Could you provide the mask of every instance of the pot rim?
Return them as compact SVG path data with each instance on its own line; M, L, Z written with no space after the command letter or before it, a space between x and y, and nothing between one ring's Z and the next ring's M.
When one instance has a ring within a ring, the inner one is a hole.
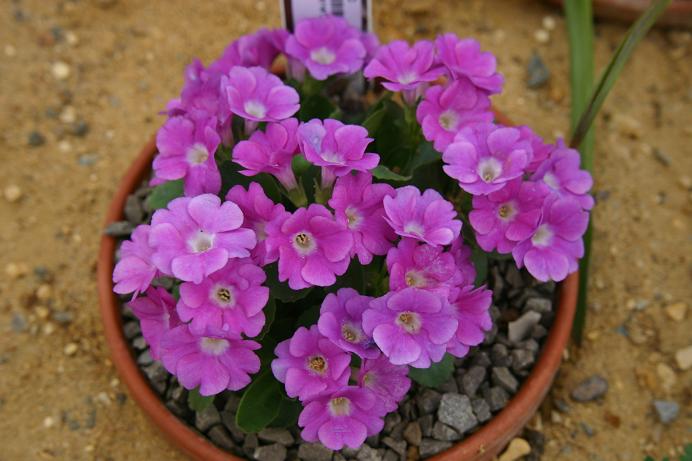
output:
M578 272L574 272L558 285L558 291L556 315L538 359L516 394L502 411L496 415L477 431L445 451L431 457L429 461L488 460L501 451L512 438L516 436L534 414L548 392L561 361L563 351L568 341L576 307L578 284ZM101 238L97 268L97 281L100 310L107 342L111 351L112 360L121 378L128 388L132 397L172 444L195 460L216 461L245 461L213 445L208 439L185 424L170 412L148 383L137 364L124 335L118 298L113 291L112 273L115 262L116 239L103 233ZM138 187L150 171L152 160L156 152L155 138L151 138L144 146L121 180L106 213L104 227L123 218L123 208L128 195ZM496 118L503 124L511 125L504 115L496 111Z

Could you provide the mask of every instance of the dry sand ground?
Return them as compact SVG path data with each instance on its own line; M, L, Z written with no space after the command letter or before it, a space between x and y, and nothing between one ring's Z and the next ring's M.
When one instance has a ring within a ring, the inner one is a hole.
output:
M1 0L0 9L0 187L6 197L0 197L0 419L0 461L55 459L148 460L183 459L150 425L119 382L103 340L97 304L94 270L103 213L120 176L161 120L155 113L180 89L183 67L196 55L208 63L230 39L264 25L278 26L280 18L274 1ZM542 426L548 439L545 459L641 461L646 453L661 457L692 441L691 371L681 371L674 362L675 351L692 343L690 311L680 320L671 319L664 308L678 302L689 303L692 248L690 234L692 155L691 34L656 30L643 43L608 101L597 126L595 238L588 339L581 350L572 349L540 419L532 424ZM567 133L569 103L564 22L559 11L534 1L388 1L376 2L376 26L383 39L428 37L446 30L476 37L498 56L500 68L508 80L506 92L495 102L517 122L531 124L548 137ZM567 394L581 379L600 372L610 382L610 389L601 403L572 403ZM526 88L526 65L534 49L538 51L553 73L549 85L536 91ZM603 65L626 29L619 25L598 24L598 68ZM655 397L675 400L682 408L676 421L665 427L658 422L650 403ZM534 36L547 14L556 20L545 44ZM45 144L30 148L27 138L35 129L45 137ZM550 410L555 398L569 402L567 413ZM56 61L69 65L69 75L59 66ZM582 423L593 429L594 436L587 435Z

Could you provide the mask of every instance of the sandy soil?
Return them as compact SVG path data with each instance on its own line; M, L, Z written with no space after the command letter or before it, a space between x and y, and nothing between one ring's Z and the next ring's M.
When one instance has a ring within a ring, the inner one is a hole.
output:
M104 343L97 306L94 270L103 212L122 173L161 120L156 114L181 87L183 66L197 55L208 63L232 38L266 24L280 24L275 1L4 0L0 2L0 162L0 271L0 439L0 460L78 460L183 459L146 420L118 380ZM645 40L608 101L599 120L595 179L599 204L594 213L595 237L590 311L585 345L581 350L572 349L544 409L532 425L542 427L548 439L545 459L594 460L640 460L648 453L660 458L692 440L691 372L678 369L673 354L690 343L691 311L675 321L665 311L673 303L689 304L692 245L690 230L692 155L691 34L656 30ZM517 122L530 124L547 137L566 134L568 123L568 56L563 19L558 10L533 1L387 1L376 2L377 29L383 39L428 37L446 30L476 37L495 54L508 81L506 92L495 102ZM602 403L572 403L567 394L580 380L597 372L604 375L611 387ZM538 51L553 75L548 85L536 91L526 88L526 65L533 51ZM625 30L620 24L598 24L598 67L603 65ZM665 427L658 422L651 403L654 398L674 399L682 408L676 421ZM544 43L534 35L548 15L556 24ZM37 130L46 140L34 148L28 138ZM568 402L567 413L552 409L555 398ZM584 423L595 432L590 438Z

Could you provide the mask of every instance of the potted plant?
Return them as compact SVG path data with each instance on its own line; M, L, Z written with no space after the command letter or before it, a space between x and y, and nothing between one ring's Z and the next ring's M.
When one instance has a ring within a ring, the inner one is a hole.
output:
M591 206L591 176L579 167L579 154L561 141L549 145L526 126L515 127L491 109L490 97L502 91L503 79L491 54L481 50L476 41L447 34L411 45L399 40L380 46L373 34L363 34L338 17L325 16L301 21L294 32L262 30L234 41L218 60L206 67L196 61L187 68L184 90L166 109L167 121L133 164L116 194L106 219L111 233L103 238L98 266L101 308L115 363L138 403L179 447L197 459L236 459L236 455L268 459L304 456L305 450L339 451L344 459L371 451L391 459L408 456L441 459L490 459L523 427L547 393L569 334L576 300L577 266ZM142 207L146 213L126 213L131 224L120 222L128 207ZM144 378L141 368L159 371ZM111 235L130 236L119 242Z

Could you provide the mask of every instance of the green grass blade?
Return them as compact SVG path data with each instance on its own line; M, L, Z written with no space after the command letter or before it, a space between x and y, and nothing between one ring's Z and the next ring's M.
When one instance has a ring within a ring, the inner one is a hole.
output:
M571 131L575 130L581 116L587 107L593 88L594 60L593 38L594 36L591 0L567 0L564 4L570 51L571 122ZM590 225L584 237L585 253L580 265L579 297L572 332L575 342L580 343L586 319L586 294L588 286L588 271L590 255ZM591 172L594 146L594 130L590 129L579 147L583 167Z
M587 133L607 96L614 85L624 66L639 42L646 34L666 8L672 0L658 0L652 4L630 28L615 52L609 64L603 74L585 110L581 116L573 132L571 146L579 146ZM568 0L565 5L572 4Z

